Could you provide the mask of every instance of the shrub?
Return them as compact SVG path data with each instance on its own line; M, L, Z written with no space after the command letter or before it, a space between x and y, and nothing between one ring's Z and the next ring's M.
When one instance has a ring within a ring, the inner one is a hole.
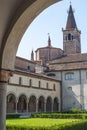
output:
M86 113L86 111L79 108L71 108L70 111L70 113Z
M6 119L16 119L20 117L20 114L7 114L6 117Z
M87 114L80 114L82 113L78 114L71 114L67 113L69 114L65 113L61 114L63 113L34 113L34 115L33 113L31 117L34 118L53 118L64 119L68 118L66 119L87 119Z

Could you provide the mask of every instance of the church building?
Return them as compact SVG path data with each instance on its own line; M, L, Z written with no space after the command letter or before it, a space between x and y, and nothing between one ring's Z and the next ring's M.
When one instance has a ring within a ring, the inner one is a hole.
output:
M52 45L50 36L48 36L48 46L39 48L35 51L36 55L36 59L34 61L34 53L32 50L31 56L31 60L27 60L19 57L16 57L15 64L15 70L13 75L9 80L7 88L7 113L16 113L47 112L54 112L70 110L72 108L79 108L87 110L87 53L81 53L81 41L80 39L81 31L78 30L74 15L73 8L72 10L72 6L70 3L68 14L66 25L65 29L62 29L63 35L63 49L55 47Z
M68 13L67 23L66 24L66 28L61 30L63 31L63 48L64 54L60 57L54 60L50 61L49 62L49 70L47 75L51 75L51 73L54 74L55 79L61 80L61 84L62 94L61 99L62 97L62 110L68 110L72 108L79 108L87 110L87 53L81 53L81 41L80 39L81 31L78 30L75 19L72 7L72 5L70 5Z

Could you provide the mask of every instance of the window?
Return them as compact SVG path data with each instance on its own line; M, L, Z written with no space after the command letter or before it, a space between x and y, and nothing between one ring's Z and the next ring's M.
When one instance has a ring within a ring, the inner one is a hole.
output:
M69 34L68 35L68 40L73 40L73 35Z
M22 79L23 78L19 77L19 85L22 85Z
M46 75L48 76L57 76L53 73L49 73L49 74Z
M39 80L38 85L40 89L41 86L41 82Z
M71 34L68 34L68 40L71 40Z
M53 89L55 92L56 88L55 84L53 84L53 85Z
M66 73L65 75L65 79L68 80L73 80L74 78L74 73Z
M46 87L48 90L49 85L50 84L46 83Z
M68 90L72 90L72 87L70 86L69 85Z
M30 79L29 82L29 86L32 87L32 79Z
M28 70L30 70L30 66L27 66Z

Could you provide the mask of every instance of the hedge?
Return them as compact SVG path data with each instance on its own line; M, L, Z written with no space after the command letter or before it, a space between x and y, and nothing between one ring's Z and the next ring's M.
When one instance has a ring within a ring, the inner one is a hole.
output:
M33 118L53 118L66 119L87 119L87 114L69 114L65 113L67 114L63 113L35 113L30 116Z

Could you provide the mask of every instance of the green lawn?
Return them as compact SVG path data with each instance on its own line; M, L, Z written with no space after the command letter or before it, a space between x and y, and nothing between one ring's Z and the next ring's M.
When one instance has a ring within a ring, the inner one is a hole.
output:
M8 125L21 126L51 126L56 124L60 125L58 124L63 124L73 122L77 122L80 120L76 119L54 119L44 118L46 119L40 118L32 118L28 119L23 119L11 120L7 120L6 124Z
M63 130L63 128L66 126L70 126L70 124L73 125L78 124L83 121L80 119L56 119L42 118L32 118L28 119L21 119L7 120L6 123L7 129L5 130L41 130L39 129L44 130L54 130L55 127L55 130ZM67 130L65 128L64 130ZM58 129L59 128L61 129Z

